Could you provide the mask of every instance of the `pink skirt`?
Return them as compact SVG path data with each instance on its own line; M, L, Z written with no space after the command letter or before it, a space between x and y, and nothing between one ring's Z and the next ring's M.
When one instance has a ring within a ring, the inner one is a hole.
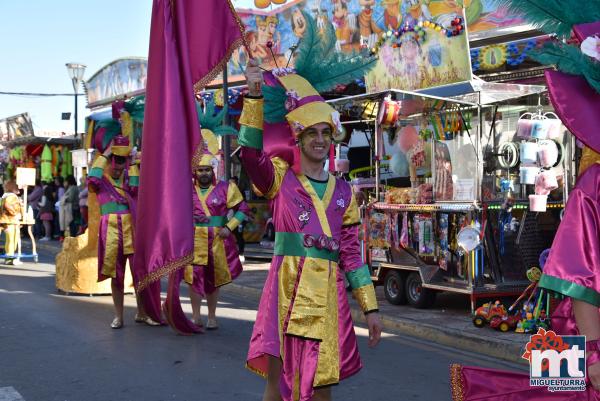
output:
M53 219L53 214L50 212L44 212L40 214L40 220L45 221L52 221Z

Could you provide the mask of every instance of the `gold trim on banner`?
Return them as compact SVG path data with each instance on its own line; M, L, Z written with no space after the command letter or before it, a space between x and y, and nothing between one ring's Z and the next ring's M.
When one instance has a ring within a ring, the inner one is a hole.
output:
M150 273L143 277L138 286L138 291L142 291L152 283L159 280L163 277L179 269L188 265L192 264L193 260L193 253L189 253L164 265L158 269Z
M451 378L450 382L451 386L451 392L453 401L464 401L464 397L462 377L461 373L462 369L462 366L458 364L452 364L450 368L450 374Z
M208 73L196 83L193 85L194 91L199 92L205 88L210 82L214 80L226 65L231 57L232 53L239 47L243 44L244 40L243 38L239 38L232 42L225 55L209 73ZM242 37L244 34L242 31Z

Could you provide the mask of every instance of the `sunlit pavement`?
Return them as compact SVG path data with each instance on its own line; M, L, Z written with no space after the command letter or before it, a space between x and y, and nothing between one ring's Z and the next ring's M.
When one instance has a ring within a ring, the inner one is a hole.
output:
M54 267L52 258L42 250L40 264L26 263L19 267L0 266L0 401L69 400L261 400L264 383L262 379L244 368L247 347L256 313L256 302L224 287L219 308L219 330L189 337L177 336L169 327L151 327L134 323L135 300L132 295L126 296L126 313L125 328L114 331L108 327L113 316L111 298L107 296L69 296L58 294L54 284ZM386 334L379 347L370 350L366 344L366 329L357 327L364 368L360 373L335 387L333 392L335 400L450 400L448 366L453 362L523 370L522 366L499 362L472 353L468 354L412 338ZM183 300L184 310L191 312L189 298Z

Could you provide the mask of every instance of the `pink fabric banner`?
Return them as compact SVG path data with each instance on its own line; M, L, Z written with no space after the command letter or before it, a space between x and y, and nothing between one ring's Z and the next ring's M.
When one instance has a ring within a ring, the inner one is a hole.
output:
M135 239L134 280L141 295L147 312L153 319L162 321L160 314L160 278L170 276L168 294L173 294L165 305L169 323L181 334L197 332L196 327L184 316L179 300L178 270L192 262L193 250L192 184L191 163L194 151L201 138L195 103L194 88L199 89L212 80L226 63L234 49L242 43L243 28L229 0L154 0L152 14L143 140L143 146Z

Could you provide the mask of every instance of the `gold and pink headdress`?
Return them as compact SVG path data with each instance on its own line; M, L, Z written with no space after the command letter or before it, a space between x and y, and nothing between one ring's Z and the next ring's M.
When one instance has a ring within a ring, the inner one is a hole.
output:
M339 142L346 137L340 121L340 114L321 97L320 92L328 91L341 84L346 84L364 77L367 71L374 66L375 58L365 51L361 54L355 53L340 53L335 50L336 37L333 27L328 23L321 32L311 14L303 12L307 24L305 32L297 48L294 60L294 68L277 68L263 74L264 78L263 92L265 101L264 110L265 131L275 131L280 139L293 149L293 160L288 160L296 173L300 173L300 155L296 142L300 133L306 128L319 123L326 123L331 126L334 141ZM330 149L330 169L334 168L333 158L334 152L333 142ZM265 140L272 134L265 132Z
M207 102L204 110L198 103L197 107L198 117L201 128L202 139L195 150L191 163L192 172L202 166L209 166L216 170L219 163L219 143L218 136L231 135L236 135L239 133L234 128L223 124L224 117L227 112L227 105L221 111L215 114L215 104L212 102Z

